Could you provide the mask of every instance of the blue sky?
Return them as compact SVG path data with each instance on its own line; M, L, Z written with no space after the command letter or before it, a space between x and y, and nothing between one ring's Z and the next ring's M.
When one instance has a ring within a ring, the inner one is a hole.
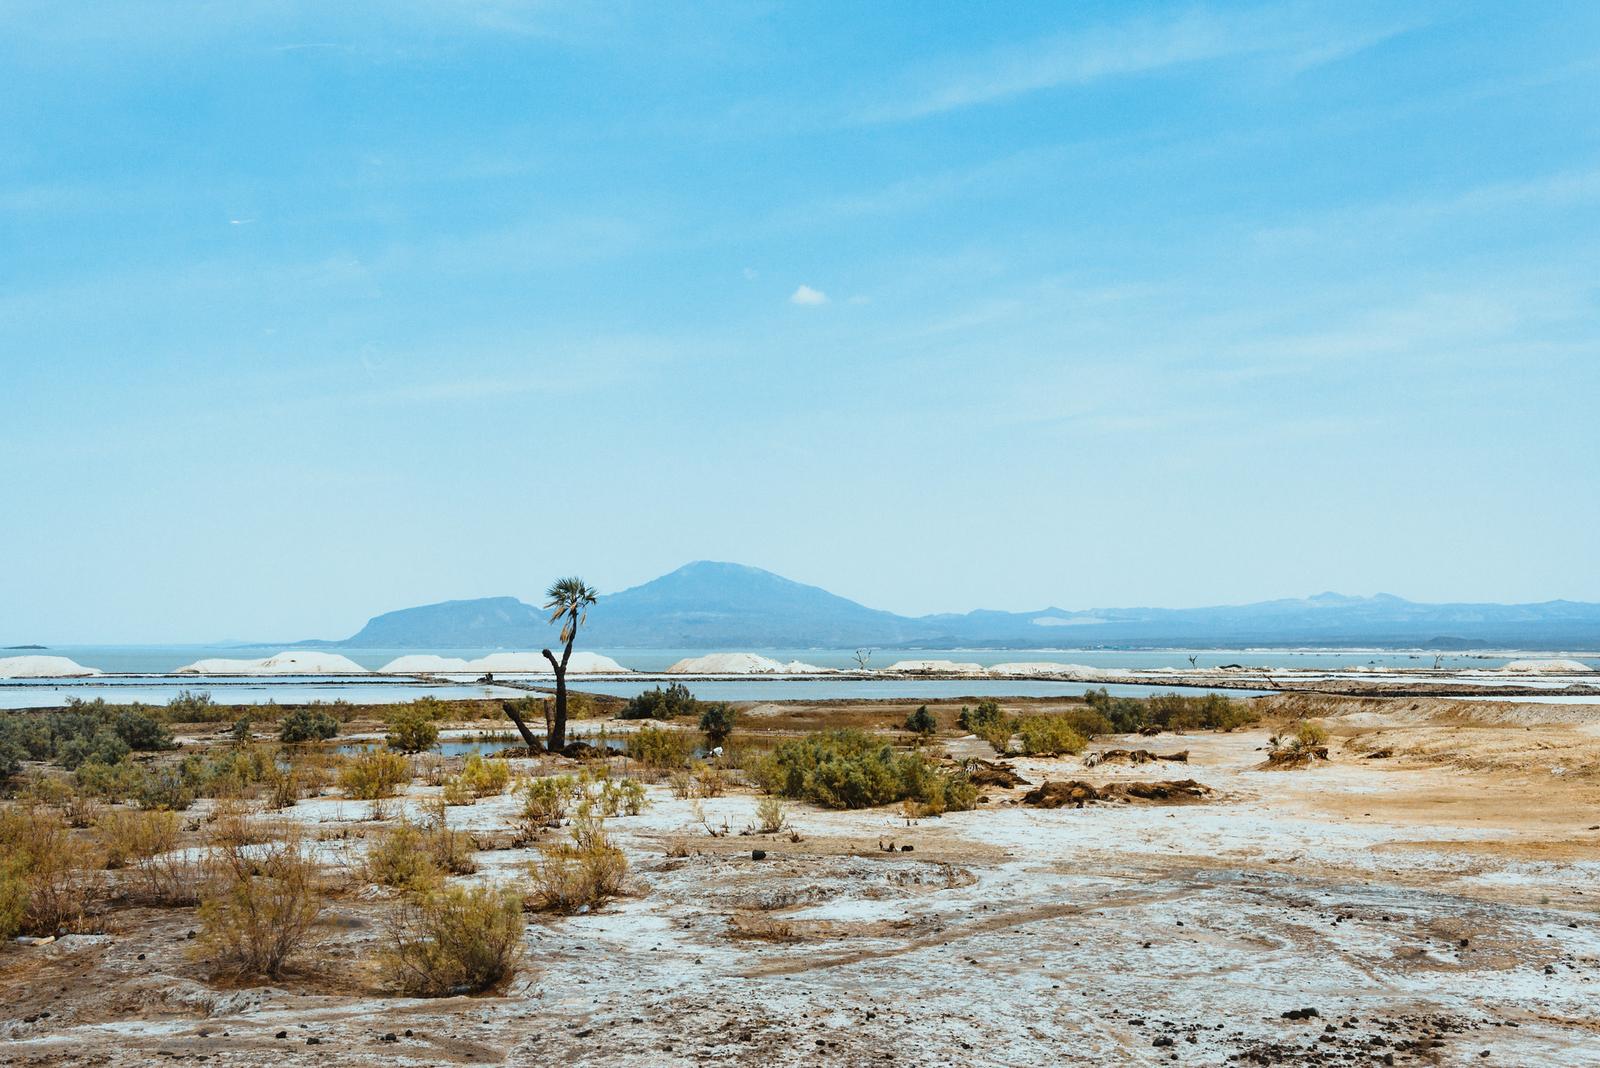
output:
M415 0L384 4L4 4L0 21L0 641L154 641L344 636L375 612L450 597L537 593L552 576L575 572L615 590L701 557L753 563L897 611L1232 603L1332 589L1434 600L1600 599L1600 4L583 4Z

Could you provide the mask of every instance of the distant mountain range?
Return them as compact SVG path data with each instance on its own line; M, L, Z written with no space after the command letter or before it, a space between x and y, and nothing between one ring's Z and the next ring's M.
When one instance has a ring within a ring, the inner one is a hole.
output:
M1560 601L1518 605L1414 603L1394 596L1353 597L1330 593L1244 605L1183 609L1133 608L1069 611L1053 608L1017 613L989 610L910 617L875 609L755 567L701 560L640 586L602 596L590 612L581 644L589 648L671 648L714 649L887 647L892 648L993 648L1172 647L1255 645L1389 646L1452 649L1499 647L1542 649L1600 647L1600 604ZM301 644L344 648L538 648L555 642L555 632L543 611L511 596L445 602L380 614L347 640Z

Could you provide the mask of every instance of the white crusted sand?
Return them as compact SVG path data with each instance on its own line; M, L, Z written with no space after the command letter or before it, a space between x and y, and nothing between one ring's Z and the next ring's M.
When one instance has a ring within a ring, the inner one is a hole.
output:
M100 670L83 666L66 657L43 655L26 655L0 658L0 678L37 678L94 676L102 674Z

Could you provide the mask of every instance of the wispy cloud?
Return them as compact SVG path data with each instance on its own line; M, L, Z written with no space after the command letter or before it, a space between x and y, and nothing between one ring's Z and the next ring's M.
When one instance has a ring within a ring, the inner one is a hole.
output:
M818 306L828 303L829 297L823 292L805 284L800 284L789 298L791 304L806 306Z
M900 89L856 111L852 119L866 124L911 120L1061 87L1086 85L1107 79L1145 75L1195 64L1256 55L1270 56L1286 63L1291 72L1301 71L1363 51L1415 26L1411 23L1345 30L1282 11L1267 10L1222 14L1194 11L1162 19L1147 18L1006 46L935 69L913 73Z

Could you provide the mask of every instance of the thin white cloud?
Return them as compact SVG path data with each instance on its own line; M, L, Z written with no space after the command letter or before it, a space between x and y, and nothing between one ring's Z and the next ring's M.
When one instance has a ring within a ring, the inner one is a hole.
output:
M816 306L828 303L829 298L825 293L805 284L800 284L789 299L791 304L806 306Z
M1057 35L1001 48L914 77L893 96L859 110L854 119L867 123L906 121L1040 91L1152 73L1187 65L1248 56L1270 56L1287 60L1291 74L1347 57L1415 27L1411 24L1349 30L1270 9L1219 15L1196 11L1164 19L1145 18L1114 25Z

